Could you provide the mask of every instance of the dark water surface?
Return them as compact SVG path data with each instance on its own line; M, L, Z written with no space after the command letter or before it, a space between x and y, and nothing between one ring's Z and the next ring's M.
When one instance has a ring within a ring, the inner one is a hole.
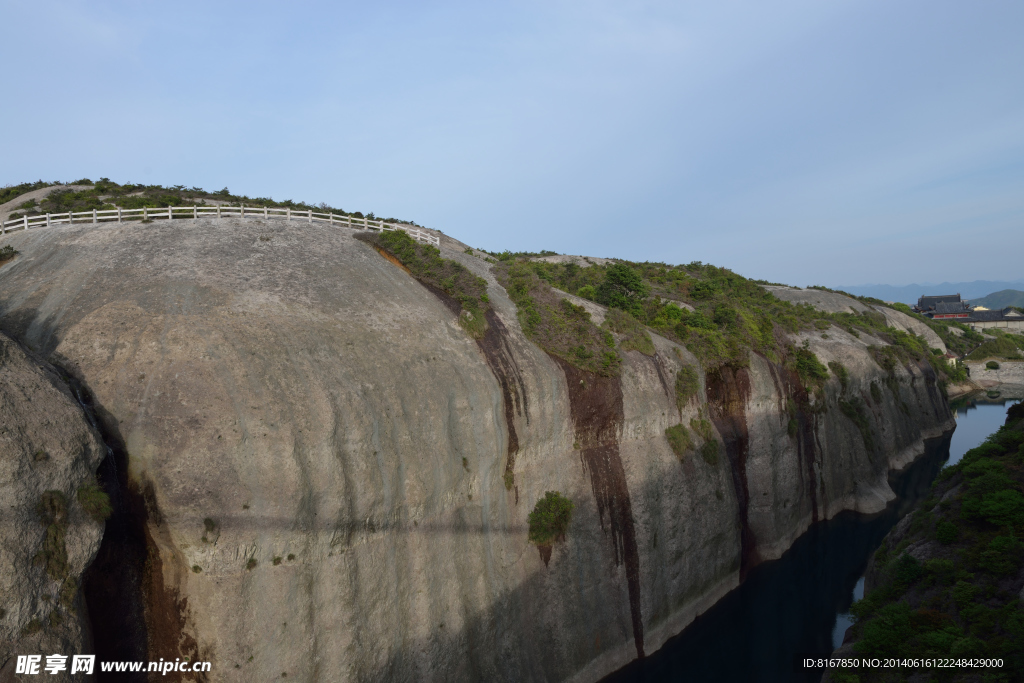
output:
M928 494L931 482L947 461L958 461L966 450L975 446L1003 423L1008 405L967 402L957 406L957 431L926 442L926 452L904 471L890 475L890 483L897 497L884 512L869 516L846 512L831 520L813 525L779 560L762 564L750 572L745 582L645 659L636 661L603 679L607 683L679 681L719 682L818 683L822 672L796 668L797 658L829 655L850 623L846 615L853 600L863 595L862 578L868 559L894 524Z

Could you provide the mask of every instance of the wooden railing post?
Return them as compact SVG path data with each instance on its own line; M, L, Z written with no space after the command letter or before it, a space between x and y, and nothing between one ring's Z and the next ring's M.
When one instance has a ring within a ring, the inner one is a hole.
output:
M51 216L48 212L46 215L46 226L49 227L50 227L51 223Z
M312 211L310 208L308 211L308 222L312 223Z
M174 208L169 206L168 209L168 220L172 220L173 218L172 212Z
M27 232L28 227L28 215L24 216L24 228Z
M143 215L144 221L147 220L148 220L148 211L147 207L143 207Z
M93 224L95 224L98 222L97 219L97 210L95 209L93 209Z
M287 213L286 220L290 221L291 217L291 210L289 206L287 209Z
M197 220L197 206L195 205L193 205L193 219L194 221Z
M221 218L221 207L219 204L217 207L217 218Z
M245 208L244 204L242 205L241 206L240 213L240 217L243 217L243 219L245 215L244 210L245 212Z
M117 211L118 223L120 224L122 221L122 211L121 207L117 207Z
M264 218L266 219L269 217L268 212L268 207L264 206Z

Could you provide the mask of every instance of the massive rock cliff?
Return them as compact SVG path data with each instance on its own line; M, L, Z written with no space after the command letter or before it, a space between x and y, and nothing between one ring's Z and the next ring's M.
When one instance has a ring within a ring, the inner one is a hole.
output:
M621 378L598 378L550 357L523 336L513 305L484 262L445 237L441 250L486 279L493 312L487 337L478 343L465 333L448 303L344 229L296 222L222 219L52 228L7 236L22 255L0 269L0 325L67 371L92 392L128 504L120 531L108 529L86 596L103 596L104 610L94 610L98 652L148 652L151 657L211 659L215 681L297 677L307 680L594 680L661 644L733 587L752 565L779 556L810 524L845 509L877 511L893 496L885 476L922 451L922 439L952 426L929 365L898 366L888 374L873 361L867 347L882 342L833 330L800 336L823 362L840 360L850 371L849 387L830 380L821 399L810 398L790 371L755 355L747 368L704 374L688 350L655 335L656 356L625 352ZM547 490L559 490L577 504L568 535L547 555L527 542L527 515ZM664 429L698 417L711 419L724 455L711 462L692 452L680 459L669 448ZM699 399L677 410L673 381L683 364L699 368ZM122 632L118 619L146 617L134 643L112 643L100 634ZM135 588L113 596L101 578L123 571Z
M98 551L103 525L86 514L79 500L79 489L95 484L94 473L107 451L69 387L55 371L4 335L0 335L0 681L12 680L18 654L88 653L92 645L80 588L81 576ZM55 680L72 680L67 670L60 677L46 676Z

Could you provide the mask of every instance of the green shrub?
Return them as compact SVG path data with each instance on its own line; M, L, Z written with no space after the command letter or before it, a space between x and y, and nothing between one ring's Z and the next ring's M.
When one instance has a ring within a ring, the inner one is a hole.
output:
M595 300L596 295L596 291L594 287L589 285L585 285L577 291L577 296L590 300Z
M615 350L615 341L611 333L596 326L585 308L575 305L560 295L538 275L529 261L501 262L495 267L495 274L517 307L517 314L526 336L547 352L564 360L577 367L605 376L617 376L620 370L621 359Z
M612 308L616 308L628 311L639 317L643 316L642 302L648 296L650 289L638 272L628 265L619 262L608 267L605 273L605 280L596 288L596 301Z
M573 502L556 491L547 491L544 497L537 502L533 510L529 515L529 541L537 545L549 545L558 540L563 539L570 523L574 506Z
M690 424L691 428L695 432L705 441L714 440L714 431L711 422L702 418L692 418Z
M96 522L104 522L109 518L113 511L109 497L103 489L94 483L87 483L78 488L77 497L79 503L88 515L89 514Z
M254 558L250 558L247 562L245 566L246 570L250 571L257 567L258 561Z
M865 448L869 454L874 452L874 445L873 434L870 423L867 417L867 412L863 402L859 397L854 396L847 400L839 400L838 405L842 414L852 421L858 429L862 437L862 441ZM876 385L872 382L873 389Z
M993 360L991 360L986 363L986 368L992 370L996 370L1000 368L1000 367L999 363Z
M37 509L41 523L47 528L42 548L34 559L34 564L43 566L51 579L57 581L62 580L67 577L69 570L65 538L67 523L67 499L61 491L51 490L41 494Z
M959 529L957 525L951 522L943 520L938 523L936 527L936 539L941 543L945 545L949 545L953 543L957 540L959 533Z
M677 408L680 412L699 391L699 378L696 371L691 366L683 366L677 373L675 383L675 395Z
M717 441L712 439L705 442L701 447L700 451L703 458L709 465L716 466L718 462L719 450L719 445Z
M1014 535L1011 529L1009 534L995 537L982 552L979 561L979 567L984 571L997 576L1008 576L1016 573L1020 567L1020 561L1024 547Z
M688 430L681 424L666 428L665 434L672 450L681 461L686 452L692 448L692 443Z
M655 356L655 347L647 330L632 314L627 311L614 308L610 308L607 312L604 326L617 333L625 335L625 339L620 343L620 347L623 351L636 350L648 356Z
M460 325L474 338L481 339L486 331L486 312L491 308L486 293L487 281L475 275L458 261L441 258L439 249L431 245L419 242L403 231L397 230L380 233L359 233L358 238L369 243L394 258L419 280L429 286L440 290L460 303L462 308L459 318Z
M818 386L828 378L828 370L819 360L814 353L807 348L794 348L793 353L794 366L798 375L805 386Z
M847 391L849 384L849 373L843 364L837 361L830 361L827 366L840 382L842 390Z
M3 263L14 258L19 252L10 245L4 245L0 250L0 263Z

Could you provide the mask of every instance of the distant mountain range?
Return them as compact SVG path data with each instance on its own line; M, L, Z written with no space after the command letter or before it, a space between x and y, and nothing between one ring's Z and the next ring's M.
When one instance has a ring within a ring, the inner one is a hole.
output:
M1000 306L981 303L978 299L1001 295L1007 291L1012 291L1019 295L1024 296L1019 290L1024 290L1024 278L1014 281L989 281L979 280L971 282L945 282L937 284L913 284L902 286L896 286L880 284L839 286L835 288L856 295L873 297L886 301L901 302L910 305L916 304L921 295L959 294L973 304L994 308ZM1013 302L1001 305L1023 305Z
M970 304L977 306L983 306L990 309L1001 309L1009 306L1024 307L1024 291L1012 289L1006 289L988 295L978 299L971 299Z

